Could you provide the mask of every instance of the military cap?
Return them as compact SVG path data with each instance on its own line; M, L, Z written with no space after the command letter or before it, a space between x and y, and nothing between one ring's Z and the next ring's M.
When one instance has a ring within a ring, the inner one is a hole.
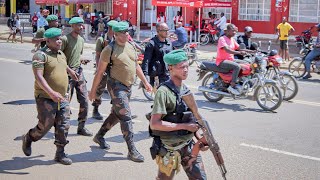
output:
M48 39L53 38L59 36L61 36L62 32L61 29L57 28L49 28L49 29L45 31L44 36L46 38L50 38Z
M187 56L185 52L186 51L184 51L180 49L176 50L174 50L169 53L165 55L164 56L164 62L168 64L169 65L175 65L181 62L186 61L187 61Z
M49 21L53 21L58 20L58 17L55 15L49 15L49 17L48 15L46 19L49 23Z
M78 17L73 17L69 22L69 24L73 24L84 23L84 20L82 18Z
M118 23L118 21L112 20L110 20L107 24L107 25L112 27Z
M112 25L112 29L114 32L127 31L129 27L129 24L126 22L122 22L124 21L116 23L113 27Z

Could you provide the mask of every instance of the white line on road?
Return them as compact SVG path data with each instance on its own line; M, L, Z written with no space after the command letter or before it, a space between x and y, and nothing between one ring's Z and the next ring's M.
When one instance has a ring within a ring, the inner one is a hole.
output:
M320 107L320 103L307 101L299 100L291 100L295 103L297 103L305 105L316 106Z
M260 146L247 144L245 143L241 143L240 146L250 147L251 148L258 149L266 151L274 152L279 154L283 154L296 157L312 160L316 161L320 161L320 158L316 157L309 156L305 155L298 154L285 151L269 148L262 147Z

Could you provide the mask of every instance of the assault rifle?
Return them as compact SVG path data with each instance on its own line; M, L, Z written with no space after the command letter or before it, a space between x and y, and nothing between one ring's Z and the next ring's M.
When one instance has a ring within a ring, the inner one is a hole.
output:
M216 162L220 169L223 179L227 180L226 179L226 175L227 171L225 167L223 158L220 151L218 144L214 138L210 127L207 121L202 118L198 111L198 108L193 95L192 93L188 93L188 94L182 96L183 101L184 101L193 114L199 125L202 129L203 133L203 137L198 137L196 136L198 140L194 146L191 153L191 158L188 163L188 166L191 166L192 163L196 158L201 148L205 146L208 146L214 157Z

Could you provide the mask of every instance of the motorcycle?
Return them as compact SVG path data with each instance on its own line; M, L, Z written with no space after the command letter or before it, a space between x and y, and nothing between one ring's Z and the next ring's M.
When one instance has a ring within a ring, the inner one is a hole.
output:
M302 55L302 57L297 57L293 58L293 59L289 65L289 72L290 72L295 76L293 77L299 78L303 77L306 73L306 69L305 60L306 56L311 52L312 48L310 44L308 44L305 48L300 51L300 55ZM320 56L317 56L311 63L311 72L314 72L320 74Z
M310 28L304 31L299 35L295 37L296 42L296 46L301 48L300 50L305 48L306 46L307 45L312 43L312 30L314 27L315 26L311 26Z
M206 45L210 42L214 43L218 41L219 37L219 30L215 28L209 24L205 28L200 30L201 34L200 32L200 45Z
M266 70L266 66L267 60L259 52L254 56L247 57L246 61L251 62L251 64L248 63L240 64L241 68L238 78L239 78L239 82L237 88L241 94L237 96L231 93L227 89L229 86L232 79L232 71L228 71L217 66L215 62L203 61L199 63L198 72L199 80L203 79L202 84L197 90L202 91L205 98L211 102L217 102L221 100L225 96L233 97L234 99L238 97L241 98L246 98L250 92L254 92L254 96L259 106L264 110L269 111L273 111L280 107L283 99L282 94L278 86L276 81L268 79L264 76Z
M265 76L268 80L269 79L275 80L282 91L283 95L283 100L284 100L288 101L292 99L297 95L298 91L298 84L296 78L289 72L280 70L280 64L283 63L283 60L276 50L274 50L270 51L271 41L269 41L268 44L268 52L265 52L261 51L267 58L267 64L266 68L267 70Z
M182 46L174 47L172 48L176 49L181 49L185 51L187 55L188 59L189 66L193 64L194 62L198 61L198 57L197 50L198 43L187 43ZM176 35L171 34L170 36L169 34L169 37L171 41L172 42L176 40Z

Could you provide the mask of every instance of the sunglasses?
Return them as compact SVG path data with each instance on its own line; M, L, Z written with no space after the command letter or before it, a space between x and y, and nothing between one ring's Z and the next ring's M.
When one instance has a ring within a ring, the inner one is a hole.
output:
M127 30L123 31L119 31L120 33L125 34L129 31Z
M170 30L166 29L164 30L158 30L161 32L168 32Z

